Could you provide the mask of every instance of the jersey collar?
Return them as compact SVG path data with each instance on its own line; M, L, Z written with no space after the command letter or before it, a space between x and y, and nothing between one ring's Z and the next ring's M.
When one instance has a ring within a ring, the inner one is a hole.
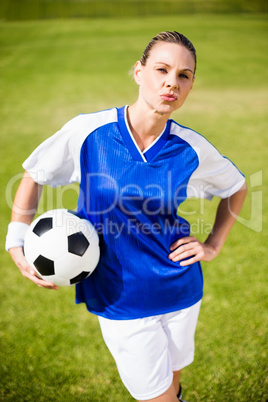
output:
M126 115L128 106L125 106L117 109L118 115L118 122L121 134L128 149L132 157L135 161L139 161L148 162L152 161L156 155L162 148L165 144L169 134L170 126L171 122L169 119L163 131L155 140L149 147L142 152L138 146L129 128Z

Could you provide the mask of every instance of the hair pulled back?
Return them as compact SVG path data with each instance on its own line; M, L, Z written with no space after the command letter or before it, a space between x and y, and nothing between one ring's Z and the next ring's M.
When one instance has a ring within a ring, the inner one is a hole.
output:
M163 31L165 32L161 32L157 35L150 41L146 47L140 60L141 64L145 66L151 50L155 44L156 45L159 42L165 42L174 43L183 46L190 51L194 59L195 65L195 67L194 74L196 70L196 63L197 61L196 52L195 48L190 40L182 34L176 31Z

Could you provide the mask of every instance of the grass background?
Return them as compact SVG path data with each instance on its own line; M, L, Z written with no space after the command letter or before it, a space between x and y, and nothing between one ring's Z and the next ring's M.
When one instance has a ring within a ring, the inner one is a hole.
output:
M190 401L267 401L267 288L266 284L267 216L267 128L267 15L247 14L225 15L194 15L117 19L80 19L0 23L0 133L1 147L0 184L1 188L0 209L1 272L0 295L0 401L104 401L125 402L133 400L122 385L114 363L102 340L96 317L87 313L83 305L74 305L74 288L62 288L57 292L40 289L22 277L4 250L6 230L10 217L11 203L22 172L21 163L39 143L57 130L68 120L81 112L85 113L133 102L138 90L127 73L152 36L162 30L179 30L190 38L197 48L198 58L197 76L193 91L184 106L173 117L180 123L201 132L224 154L228 156L246 175L250 189L240 220L234 227L220 256L210 264L204 264L205 293L196 335L196 361L183 371L184 398ZM183 208L184 214L194 225L202 240L213 219L217 199L211 202L189 201ZM39 213L55 207L76 208L77 186L52 190L47 188L40 203Z

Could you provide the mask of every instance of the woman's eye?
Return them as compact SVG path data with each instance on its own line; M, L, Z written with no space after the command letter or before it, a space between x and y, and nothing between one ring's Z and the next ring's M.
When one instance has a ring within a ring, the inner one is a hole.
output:
M185 79L189 79L189 77L185 74L180 74L180 77Z
M160 72L165 73L168 71L164 68L159 68L158 71Z

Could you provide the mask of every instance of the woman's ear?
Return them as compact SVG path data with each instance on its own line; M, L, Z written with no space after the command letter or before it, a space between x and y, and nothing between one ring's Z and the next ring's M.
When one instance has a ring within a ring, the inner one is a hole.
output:
M195 75L192 80L192 83L191 90L195 81L195 77L196 79Z
M140 61L137 61L134 67L134 76L135 82L138 84L136 85L140 85L141 79L141 74L142 66Z

